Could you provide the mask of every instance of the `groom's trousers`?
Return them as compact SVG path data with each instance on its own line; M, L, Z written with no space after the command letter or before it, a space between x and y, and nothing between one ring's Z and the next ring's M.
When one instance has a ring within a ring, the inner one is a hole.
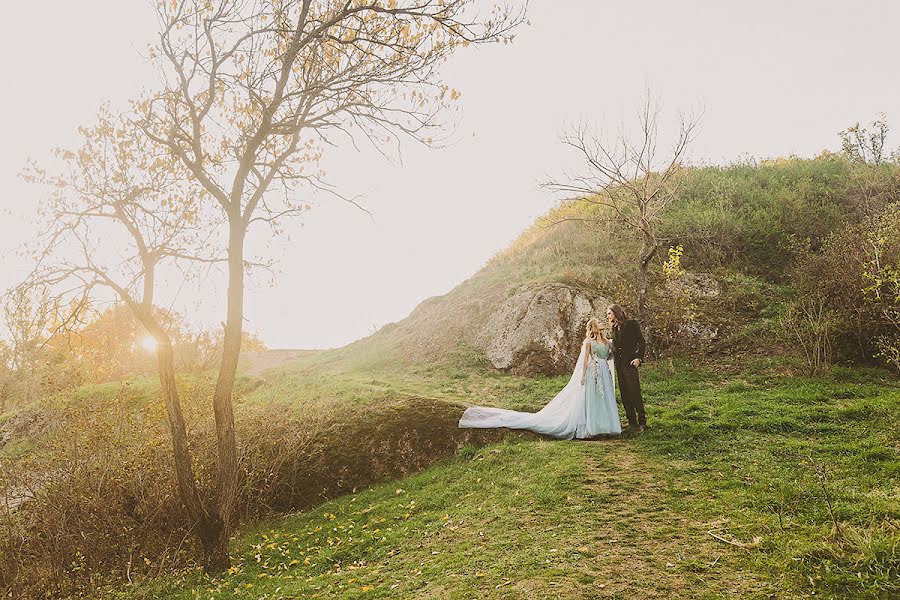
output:
M625 410L628 422L631 426L640 425L646 425L646 421L638 371L638 368L629 364L620 365L616 363L616 372L621 398L622 404Z

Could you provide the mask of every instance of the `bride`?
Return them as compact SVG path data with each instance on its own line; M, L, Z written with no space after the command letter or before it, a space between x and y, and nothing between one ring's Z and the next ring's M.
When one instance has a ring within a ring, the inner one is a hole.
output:
M515 429L526 429L542 434L563 439L588 438L602 434L620 434L621 426L615 396L615 385L610 364L613 349L611 342L604 336L604 327L598 319L591 317L586 328L587 336L582 346L580 355L571 378L567 384L546 406L536 413L529 413L489 407L469 407L459 420L459 428L486 428L505 427Z

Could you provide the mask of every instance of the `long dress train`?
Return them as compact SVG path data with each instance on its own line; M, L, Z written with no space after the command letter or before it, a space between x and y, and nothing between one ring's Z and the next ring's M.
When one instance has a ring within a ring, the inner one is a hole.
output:
M561 439L586 438L602 434L617 434L622 431L615 396L614 370L611 366L611 345L589 340L590 344L584 344L572 376L566 386L546 405L536 413L522 412L490 407L469 407L459 420L459 428L486 428L505 427L513 429L525 429ZM584 385L580 384L585 361L589 361Z

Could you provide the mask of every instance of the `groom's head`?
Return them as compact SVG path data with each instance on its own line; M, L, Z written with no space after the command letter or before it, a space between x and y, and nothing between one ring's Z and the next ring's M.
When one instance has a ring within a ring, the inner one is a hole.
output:
M620 324L626 321L627 317L625 311L620 305L616 304L611 304L607 309L606 314L608 319L611 324Z

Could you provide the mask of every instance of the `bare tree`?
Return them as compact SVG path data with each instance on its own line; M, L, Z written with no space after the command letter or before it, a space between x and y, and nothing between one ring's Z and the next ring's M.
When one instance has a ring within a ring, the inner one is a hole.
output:
M210 216L200 214L184 169L126 120L103 108L95 126L81 128L82 144L76 151L62 150L56 151L64 166L60 174L50 174L33 164L24 174L28 180L50 186L49 201L42 207L43 235L33 248L36 267L19 288L21 294L34 289L51 296L59 304L75 306L64 319L59 319L55 334L63 334L79 323L79 317L99 290L105 288L130 308L136 319L156 340L158 369L162 397L166 406L179 494L205 548L212 548L217 540L216 513L208 509L198 492L175 378L173 345L166 313L153 305L157 270L164 261L175 262L187 276L190 263L217 261L202 250L210 245Z
M395 155L403 138L430 144L442 137L447 125L443 116L458 94L438 79L438 68L458 47L509 40L515 27L523 21L525 11L498 7L485 19L475 13L475 0L291 0L244 2L237 0L171 0L159 3L160 43L151 51L165 82L163 91L136 105L141 127L151 139L167 148L201 186L228 223L227 263L228 288L223 351L213 400L218 448L218 516L222 527L219 551L208 557L207 568L215 571L228 565L227 543L239 478L232 399L242 333L246 234L253 223L269 224L277 234L282 220L307 209L309 198L297 196L300 192L324 191L355 204L326 183L319 161L326 146L368 140L379 153Z
M569 198L590 202L606 209L603 219L621 224L629 233L639 236L642 245L637 260L637 311L639 320L645 319L649 281L649 265L659 250L658 225L660 215L675 199L685 171L685 151L696 136L700 119L697 113L681 114L677 134L673 143L662 151L660 147L660 123L661 107L648 90L638 113L638 128L635 135L629 135L624 124L620 126L614 137L609 138L581 123L562 133L561 142L577 151L583 161L584 170L578 173L566 173L560 178L542 183L546 189L564 194Z

